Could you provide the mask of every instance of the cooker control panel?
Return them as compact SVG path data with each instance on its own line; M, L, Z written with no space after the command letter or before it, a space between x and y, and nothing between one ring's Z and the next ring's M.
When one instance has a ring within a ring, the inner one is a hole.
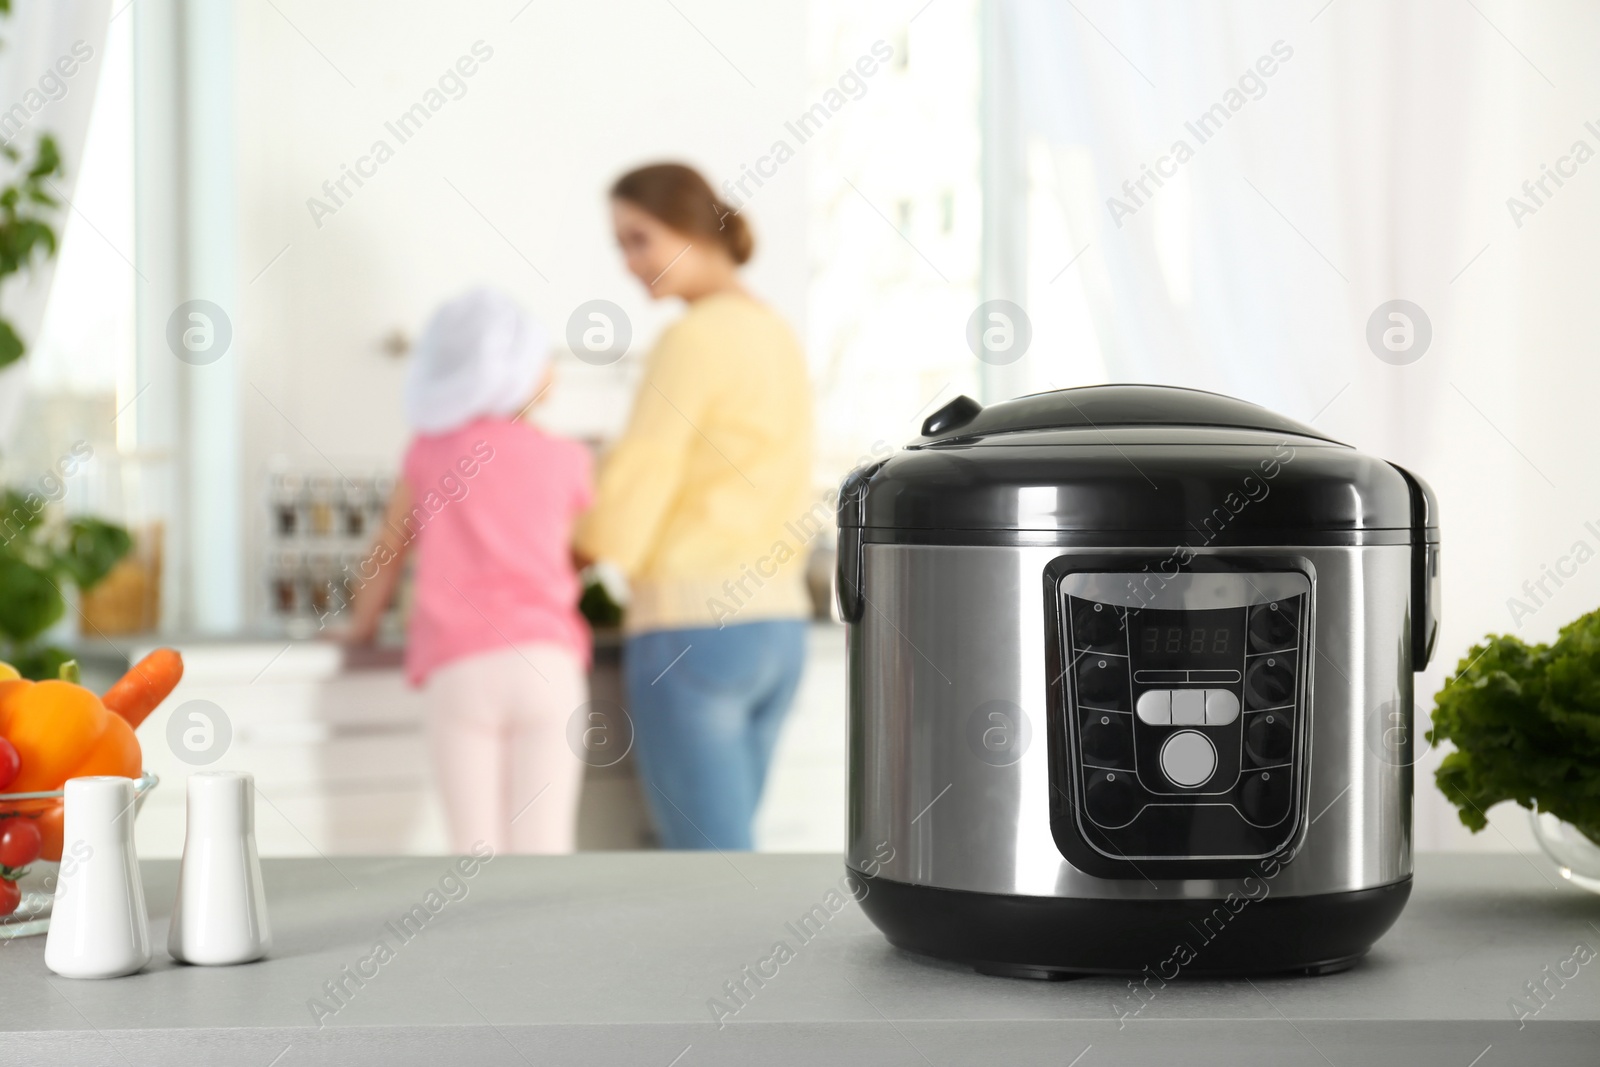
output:
M1061 577L1054 606L1062 676L1056 686L1064 751L1056 766L1069 775L1073 822L1084 844L1111 860L1229 860L1268 856L1291 842L1298 829L1306 758L1310 583L1300 572L1179 574L1153 584L1150 573L1075 573Z

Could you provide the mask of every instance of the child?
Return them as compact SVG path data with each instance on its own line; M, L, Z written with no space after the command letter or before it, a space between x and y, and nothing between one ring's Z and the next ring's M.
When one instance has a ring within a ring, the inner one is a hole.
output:
M498 852L572 852L582 764L565 739L568 720L586 700L590 635L577 609L579 586L569 548L573 523L591 500L591 463L583 445L547 434L520 419L549 386L549 336L505 294L478 288L441 306L429 321L414 351L404 400L413 434L383 527L361 572L370 578L355 596L349 642L371 642L410 550L417 552L406 654L407 680L426 689L428 732L454 850L463 852L481 840Z

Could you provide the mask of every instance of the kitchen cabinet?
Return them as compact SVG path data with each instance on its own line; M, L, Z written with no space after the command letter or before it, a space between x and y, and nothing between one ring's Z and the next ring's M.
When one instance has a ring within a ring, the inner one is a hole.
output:
M448 848L423 728L425 701L402 677L398 649L348 654L333 643L248 638L224 641L173 641L185 655L186 675L176 692L139 730L147 768L163 778L139 814L137 843L142 857L170 857L182 853L184 777L202 768L248 771L257 776L257 838L262 855L405 854L443 853ZM756 833L762 849L842 851L845 815L843 628L821 622L811 629L806 677L778 747ZM579 849L651 848L653 838L630 756L612 767L587 769L579 816ZM602 635L597 645L590 697L621 702L618 641ZM210 729L231 735L217 758L205 765L195 764L183 731L207 728L194 712L211 720ZM118 657L101 648L87 661L108 660L99 673L114 674ZM149 646L123 648L133 659L143 655Z

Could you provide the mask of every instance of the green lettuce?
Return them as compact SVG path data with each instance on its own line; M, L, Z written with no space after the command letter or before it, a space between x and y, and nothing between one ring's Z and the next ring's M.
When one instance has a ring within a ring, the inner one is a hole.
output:
M1476 833L1487 825L1486 813L1493 805L1510 799L1526 809L1552 813L1600 844L1600 610L1565 625L1553 644L1529 644L1513 636L1491 636L1464 656L1453 679L1436 696L1429 741L1450 741L1456 749L1444 758L1436 774L1437 785L1460 810L1460 820Z

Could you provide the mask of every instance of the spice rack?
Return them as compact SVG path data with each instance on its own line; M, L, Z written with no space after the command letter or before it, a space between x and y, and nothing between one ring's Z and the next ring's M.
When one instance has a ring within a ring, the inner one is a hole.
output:
M372 540L381 524L395 480L388 474L343 475L324 471L275 470L269 474L266 495L266 608L269 619L296 629L333 624L348 606L349 590L360 584L362 574L370 577L372 564L366 560Z

